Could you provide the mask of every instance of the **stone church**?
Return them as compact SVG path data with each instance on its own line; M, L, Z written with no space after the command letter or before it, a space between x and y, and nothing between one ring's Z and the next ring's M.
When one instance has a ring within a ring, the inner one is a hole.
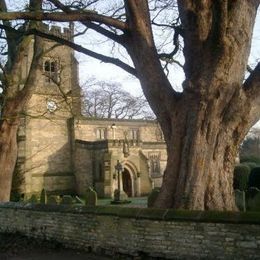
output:
M119 160L123 167L121 178L123 189L128 196L142 196L148 194L152 188L160 186L167 159L166 148L160 128L156 121L136 120L103 119L87 118L81 114L81 94L78 77L78 63L74 56L73 50L65 46L59 45L49 40L45 40L44 56L40 62L42 70L37 77L37 84L34 88L33 94L24 112L24 116L18 135L18 155L16 171L22 177L21 188L23 193L28 196L40 193L43 188L49 193L60 194L83 194L89 185L97 191L99 197L113 197L114 191L118 187L117 178L118 171L114 168ZM53 34L72 40L72 29L63 29L53 25L50 29L46 26L46 30ZM24 60L24 65L21 74L24 79L27 75L32 57L32 43Z

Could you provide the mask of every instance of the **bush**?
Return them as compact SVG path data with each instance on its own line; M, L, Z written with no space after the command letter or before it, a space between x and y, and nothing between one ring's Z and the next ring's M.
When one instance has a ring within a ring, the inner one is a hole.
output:
M252 188L249 188L246 195L247 199L247 210L256 211L260 211L260 190L254 187L250 187Z
M249 176L249 183L248 183L249 185L247 186L251 187L255 187L259 189L260 189L260 167L257 167L253 169L252 170Z
M24 194L22 194L19 192L13 191L11 192L10 201L17 202L23 201L24 197Z
M250 170L249 166L241 164L236 166L235 165L234 172L233 188L241 191L245 191L247 189L248 185L248 180L250 172Z
M245 162L241 164L248 166L250 169L251 170L257 167L258 165L254 162Z

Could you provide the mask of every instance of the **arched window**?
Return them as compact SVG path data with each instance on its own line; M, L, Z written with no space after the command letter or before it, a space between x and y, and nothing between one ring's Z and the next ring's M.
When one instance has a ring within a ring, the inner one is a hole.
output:
M58 83L59 78L58 71L58 61L56 60L50 59L46 59L48 60L45 60L43 68L44 69L45 81L45 82L49 83L54 82L54 83Z

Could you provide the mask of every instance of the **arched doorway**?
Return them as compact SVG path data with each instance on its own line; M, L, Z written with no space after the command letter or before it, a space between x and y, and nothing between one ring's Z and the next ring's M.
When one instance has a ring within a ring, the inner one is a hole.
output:
M123 188L124 192L129 196L127 197L131 197L133 196L132 191L132 183L131 176L129 172L125 167L123 173L122 171L122 176Z

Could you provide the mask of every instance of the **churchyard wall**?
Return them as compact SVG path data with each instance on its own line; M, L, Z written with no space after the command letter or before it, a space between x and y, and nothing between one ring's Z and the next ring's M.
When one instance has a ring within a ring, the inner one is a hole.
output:
M158 209L148 209L117 207L80 207L59 205L23 204L7 203L0 205L0 232L19 232L35 239L40 238L57 241L69 247L82 249L116 257L123 255L134 256L138 259L144 259L141 257L159 257L171 259L260 259L260 213L248 212L249 213L179 211Z

